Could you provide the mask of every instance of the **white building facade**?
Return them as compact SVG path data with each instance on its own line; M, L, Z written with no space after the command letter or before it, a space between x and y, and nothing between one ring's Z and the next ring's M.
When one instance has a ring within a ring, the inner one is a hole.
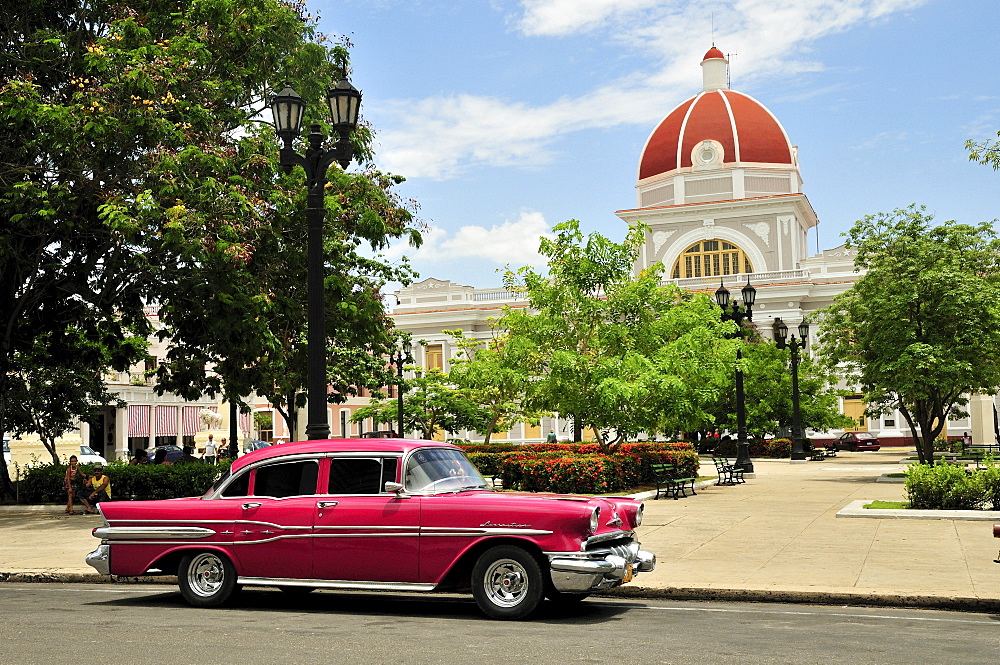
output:
M797 150L776 117L757 100L728 88L728 60L714 45L703 58L703 90L670 111L652 132L640 156L634 206L615 213L627 224L642 222L650 228L636 267L637 271L659 261L665 266L665 277L687 290L714 292L722 282L735 296L748 281L757 289L753 320L764 336L770 336L773 319L780 318L792 329L853 285L859 275L854 268L854 251L840 247L809 255L809 232L820 223L804 191ZM468 337L488 338L490 317L497 317L504 306L523 307L528 305L501 289L479 289L429 278L396 292L399 304L394 311L395 325L426 342L415 361L417 365L442 367L446 372L453 351L451 339L441 331L461 328ZM857 422L856 430L873 432L888 445L912 444L906 423L897 412L868 420L860 395L842 399L842 411ZM956 438L969 431L975 441L994 441L994 397L973 396L970 418L949 422L948 436ZM528 442L541 440L550 429L566 437L566 423L553 418L538 427L522 426L494 438ZM816 439L832 438L843 432L808 433ZM477 439L474 433L455 433Z

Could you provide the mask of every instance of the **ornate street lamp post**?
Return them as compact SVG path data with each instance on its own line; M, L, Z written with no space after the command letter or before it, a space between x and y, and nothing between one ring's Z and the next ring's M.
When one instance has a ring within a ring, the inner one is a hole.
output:
M357 125L361 93L345 80L336 83L328 92L327 101L337 138L332 148L324 150L323 145L326 138L321 132L319 124L312 124L308 136L309 146L304 156L296 153L292 146L293 140L300 136L305 102L288 86L272 98L270 103L277 135L282 142L279 161L287 173L295 166L302 166L306 173L308 194L306 214L308 230L308 267L307 286L308 308L307 369L308 418L306 435L309 440L329 438L330 430L327 413L327 392L323 238L324 196L327 169L335 161L345 170L353 157L353 147L348 137Z
M735 377L737 420L737 457L735 465L743 469L745 473L754 473L754 468L749 453L749 444L747 440L745 397L744 388L744 378L741 366L742 355L740 346L737 347ZM740 290L744 300L742 308L736 301L730 302L730 294L720 279L720 287L715 293L716 302L723 311L722 320L734 321L741 328L743 320L752 321L752 309L756 295L756 289L751 285L748 277L747 284Z
M406 363L412 362L411 349L409 342L404 341L402 348L395 351L390 357L390 363L396 367L397 373L397 419L398 423L397 438L404 438L404 393L403 368Z
M799 350L806 347L809 331L809 324L804 320L798 325L799 339L793 334L788 341L788 327L778 317L773 324L774 336L779 349L790 348L791 353L793 423L793 442L791 460L796 461L803 461L807 459L805 448L804 432L802 426L800 408L800 396L798 376Z

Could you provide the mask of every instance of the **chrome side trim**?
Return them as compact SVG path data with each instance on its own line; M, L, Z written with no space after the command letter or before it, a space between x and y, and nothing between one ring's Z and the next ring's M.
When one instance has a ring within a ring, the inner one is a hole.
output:
M422 530L420 535L428 537L473 537L489 535L503 535L536 536L550 535L554 532L546 530L526 529L483 528L481 529L457 529L443 530L439 532L431 532Z
M94 536L103 540L120 540L201 539L216 535L216 530L199 527L166 526L162 527L150 526L120 527L108 526L110 527L99 527L92 532Z
M431 591L435 588L434 584L403 582L388 582L308 579L249 577L240 577L236 580L238 584L249 585L310 587L323 588L371 590L398 591Z

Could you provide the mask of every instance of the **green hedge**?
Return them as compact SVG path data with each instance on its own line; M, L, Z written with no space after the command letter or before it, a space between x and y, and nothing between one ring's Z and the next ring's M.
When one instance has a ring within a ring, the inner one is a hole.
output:
M129 465L116 462L108 465L103 469L111 481L112 500L131 500L165 499L201 495L212 485L226 467L225 463L214 465L198 462L184 464L162 465ZM18 499L20 503L36 504L41 503L66 503L66 493L63 486L67 465L49 465L28 466L23 472L18 484ZM92 475L92 467L88 465L79 465L87 475Z
M1000 510L1000 468L989 459L984 468L968 474L963 467L944 463L934 465L918 464L911 464L906 473L905 488L911 509L972 510L982 509L989 510Z
M770 458L777 459L791 457L792 441L786 438L776 438L767 440L753 439L749 443L749 456L753 458ZM737 443L735 439L720 441L716 447L717 454L728 457L735 457L737 453ZM806 439L807 445L811 446L811 441Z

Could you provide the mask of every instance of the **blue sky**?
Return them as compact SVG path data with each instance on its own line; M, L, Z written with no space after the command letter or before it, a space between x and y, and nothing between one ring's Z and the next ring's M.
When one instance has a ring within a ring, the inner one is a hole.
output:
M968 161L963 141L993 137L1000 128L1000 88L993 47L1000 22L1000 3L995 0L746 0L309 0L324 32L352 40L353 83L364 92L362 113L376 131L376 165L408 178L398 191L419 203L419 216L428 227L423 248L394 247L386 254L391 261L405 253L420 274L479 287L499 285L504 266L542 265L536 252L538 236L565 219L579 219L585 232L596 231L620 241L626 228L613 211L635 207L635 176L642 146L656 125L673 107L701 90L700 60L713 41L731 59L732 88L756 97L778 117L798 150L805 191L822 222L810 241L810 252L842 244L841 234L863 215L923 203L938 221L981 222L1000 218L1000 173Z

